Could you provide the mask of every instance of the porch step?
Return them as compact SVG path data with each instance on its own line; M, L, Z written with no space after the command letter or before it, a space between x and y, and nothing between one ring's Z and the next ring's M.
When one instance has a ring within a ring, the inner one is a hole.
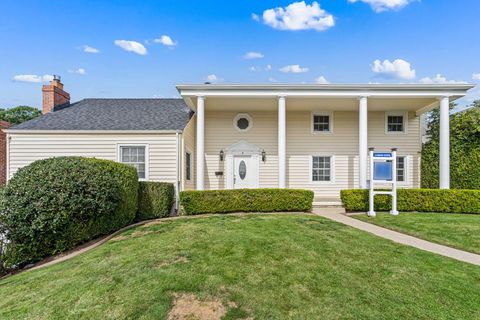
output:
M316 208L343 208L343 205L340 199L336 198L315 198L313 202L313 207Z

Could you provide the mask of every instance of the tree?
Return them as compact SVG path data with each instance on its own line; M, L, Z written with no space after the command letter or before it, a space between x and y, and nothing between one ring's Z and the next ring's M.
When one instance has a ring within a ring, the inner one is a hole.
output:
M41 115L41 111L36 108L28 106L18 106L13 108L5 109L0 109L0 120L8 121L12 124L18 124L32 119L40 115Z
M480 101L475 101L469 108L463 111L450 115L450 148L451 188L460 189L480 189ZM433 110L429 116L427 135L429 139L423 146L422 151L422 161L421 165L422 175L422 187L427 188L438 188L439 184L439 134L440 128L439 121L440 119L438 110Z

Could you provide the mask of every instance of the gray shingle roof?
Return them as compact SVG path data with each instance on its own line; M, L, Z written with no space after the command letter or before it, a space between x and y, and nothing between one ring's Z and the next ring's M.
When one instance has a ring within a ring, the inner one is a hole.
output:
M60 108L55 111L18 125L10 129L27 130L183 130L187 124L193 113L182 99L84 99L65 108Z

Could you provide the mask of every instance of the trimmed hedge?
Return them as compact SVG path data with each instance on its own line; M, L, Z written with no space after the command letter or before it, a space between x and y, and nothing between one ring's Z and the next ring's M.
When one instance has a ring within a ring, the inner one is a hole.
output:
M236 190L223 190L201 191L183 191L180 195L180 200L182 208L184 214L191 215L209 213L253 212L306 212L311 211L313 199L314 195L312 191L306 190L282 189L240 189Z
M453 189L449 190L435 189L397 189L397 206L399 211L410 212L461 213L476 214L480 214L480 190L463 190ZM341 199L347 211L368 211L369 201L369 191L364 189L355 189L351 190L341 190ZM375 210L384 211L391 210L391 200L389 195L377 195L375 198Z
M139 198L137 215L136 220L138 221L152 219L169 216L172 207L174 203L175 193L174 186L172 183L152 182L140 182L139 187Z
M4 189L0 215L0 224L6 229L8 242L5 259L7 265L18 267L64 251L102 235L110 233L134 221L137 209L138 193L138 177L135 168L112 161L78 157L60 157L37 161L19 170Z

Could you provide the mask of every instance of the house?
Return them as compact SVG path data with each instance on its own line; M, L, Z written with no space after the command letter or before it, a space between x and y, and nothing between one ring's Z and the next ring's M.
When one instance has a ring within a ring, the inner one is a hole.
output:
M205 84L176 86L183 99L86 99L71 104L60 80L57 76L51 83L43 88L43 116L8 129L8 177L12 177L18 169L38 159L57 156L72 155L102 158L128 163L136 167L141 180L165 181L175 183L177 191L192 189L203 190L245 188L298 188L314 190L317 203L338 204L340 190L350 188L367 188L368 148L373 147L380 151L398 147L397 175L400 187L412 188L420 187L421 115L437 107L441 110L440 188L449 188L449 103L465 95L472 86L467 84L401 84L251 85Z

